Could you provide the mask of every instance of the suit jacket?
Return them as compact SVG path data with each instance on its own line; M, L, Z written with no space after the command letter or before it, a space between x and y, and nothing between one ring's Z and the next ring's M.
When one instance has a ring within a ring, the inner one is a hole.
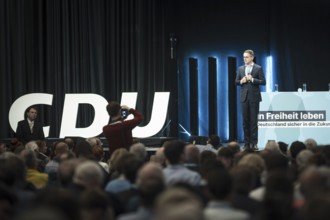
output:
M25 120L19 121L17 127L16 132L16 136L18 140L25 144L30 141L35 140L44 140L45 138L42 125L36 121L34 121L33 130L33 132L31 133L28 121L26 118Z
M240 95L240 102L244 102L248 100L250 101L259 102L261 101L261 95L259 85L265 85L266 83L262 67L256 64L254 64L252 69L251 74L253 78L253 82L245 83L241 85L240 81L244 76L245 78L245 66L240 66L237 72L237 74L235 82L236 84L241 86Z

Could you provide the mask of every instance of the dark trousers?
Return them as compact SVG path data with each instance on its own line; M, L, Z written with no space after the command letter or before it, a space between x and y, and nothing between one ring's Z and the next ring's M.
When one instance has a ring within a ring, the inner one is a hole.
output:
M247 100L246 101L241 103L242 112L243 116L243 122L244 138L244 142L246 146L248 144L257 145L258 141L258 124L259 102L254 102Z

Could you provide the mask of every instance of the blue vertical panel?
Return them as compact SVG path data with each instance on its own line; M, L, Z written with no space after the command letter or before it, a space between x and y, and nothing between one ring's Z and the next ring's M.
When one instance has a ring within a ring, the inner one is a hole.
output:
M204 57L198 57L199 62L198 69L198 101L199 99L198 108L198 112L199 132L198 136L208 136L208 129L209 125L208 116L208 86L208 64L207 57L202 56Z
M217 76L217 66L218 62L216 58L212 57L208 57L208 74L209 78L208 83L209 84L208 89L209 93L208 98L209 103L208 106L209 120L208 118L209 126L209 130L208 134L217 134L218 132L218 123L217 116L218 110L217 106L218 100L217 89L218 85Z
M266 92L270 92L275 91L275 84L277 84L277 78L275 74L274 74L273 57L274 56L267 56L266 61L265 73L266 75Z
M227 65L223 62L226 62L226 59L222 56L218 54L214 54L213 57L217 58L217 95L218 99L217 104L217 123L218 131L217 135L219 135L222 141L224 141L228 140L229 132L228 107L228 77L226 73L227 71Z
M188 59L184 59L184 63L183 61L180 66L179 64L178 77L178 115L178 122L179 124L178 129L179 133L178 135L179 139L186 140L188 140L190 136L190 122L189 124L190 116L190 97L189 90L190 92L189 79L189 61Z
M227 141L229 137L229 119L228 121L229 116L228 111L229 113L228 100L228 76L227 71L228 73L227 59L223 56L222 55L221 64L220 63L219 66L218 76L219 82L219 89L218 98L219 96L218 102L219 108L218 106L219 112L219 118L218 120L220 124L219 131L219 136L221 137L222 141Z
M195 136L199 136L199 114L200 110L199 105L200 101L200 95L199 91L200 91L199 87L200 83L199 76L200 69L199 68L199 63L197 58L189 58L189 71L190 101L190 133Z

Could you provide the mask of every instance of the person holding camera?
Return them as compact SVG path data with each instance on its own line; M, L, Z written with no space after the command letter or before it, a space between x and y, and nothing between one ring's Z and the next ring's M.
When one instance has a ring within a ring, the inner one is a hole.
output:
M110 117L110 123L103 127L103 133L106 138L108 142L109 150L109 158L115 150L120 148L124 148L128 150L132 143L133 142L132 131L138 124L142 122L143 118L144 118L142 114L134 109L129 107L125 105L121 106L118 102L113 101L108 104L106 108L108 113ZM135 117L133 119L125 120L130 113Z

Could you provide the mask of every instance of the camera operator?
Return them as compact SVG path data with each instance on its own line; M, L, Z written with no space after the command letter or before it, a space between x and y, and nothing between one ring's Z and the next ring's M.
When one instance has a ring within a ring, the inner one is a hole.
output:
M103 127L103 134L107 139L109 147L109 156L111 156L114 151L119 148L124 148L128 150L132 143L133 142L132 131L143 119L143 115L134 109L127 106L122 106L117 102L112 101L106 106L107 110L110 117L110 124ZM129 114L133 114L134 118L129 120L124 120Z

